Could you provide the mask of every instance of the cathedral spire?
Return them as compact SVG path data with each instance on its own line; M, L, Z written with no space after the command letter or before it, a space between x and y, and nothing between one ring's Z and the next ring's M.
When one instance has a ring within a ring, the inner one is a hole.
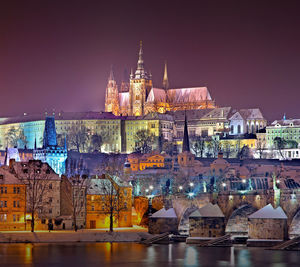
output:
M188 133L187 120L186 116L186 112L185 110L185 114L184 129L184 134L183 139L182 152L190 152L189 138Z
M137 67L138 70L144 70L144 67L143 54L142 41L140 41L140 45L139 56Z
M169 85L167 71L167 61L165 61L164 70L163 83L163 87L166 91L168 89Z
M110 72L108 80L110 81L113 80L114 81L113 67L111 64L111 67Z

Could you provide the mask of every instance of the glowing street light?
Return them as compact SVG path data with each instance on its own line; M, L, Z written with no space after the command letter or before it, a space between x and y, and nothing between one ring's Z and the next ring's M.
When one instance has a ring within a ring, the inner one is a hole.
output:
M146 189L145 192L148 193L149 191L149 189Z
M192 188L194 185L194 183L192 182L189 184Z
M194 195L194 192L189 192L188 195L191 199Z
M280 181L278 178L276 182L277 183L278 183L279 185Z
M226 183L224 181L222 184L223 187L226 187Z
M149 187L150 190L153 190L153 186L151 184Z
M179 186L179 190L182 190L184 188L181 186Z
M243 179L242 182L245 183L246 183L246 179Z

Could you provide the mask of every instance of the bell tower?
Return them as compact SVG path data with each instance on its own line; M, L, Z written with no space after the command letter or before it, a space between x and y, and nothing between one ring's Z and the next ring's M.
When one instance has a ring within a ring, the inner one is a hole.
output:
M139 55L137 64L137 68L134 76L133 72L131 73L130 78L129 101L130 106L129 115L134 116L141 116L145 115L144 108L148 95L152 87L152 80L151 75L147 75L149 74L145 71L144 64L143 55L142 40L140 43Z

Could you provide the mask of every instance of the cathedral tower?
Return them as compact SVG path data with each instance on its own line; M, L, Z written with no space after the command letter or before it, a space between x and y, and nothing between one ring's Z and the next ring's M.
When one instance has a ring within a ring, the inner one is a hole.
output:
M111 112L115 115L119 115L119 109L120 111L119 104L119 94L116 81L115 81L112 68L111 69L110 74L108 79L108 83L106 88L105 103L105 112Z
M145 115L144 108L148 95L152 87L152 82L151 75L150 75L145 71L143 57L143 53L142 42L140 42L140 45L139 56L137 64L137 68L134 76L131 72L130 78L129 101L129 115L136 116L140 116Z

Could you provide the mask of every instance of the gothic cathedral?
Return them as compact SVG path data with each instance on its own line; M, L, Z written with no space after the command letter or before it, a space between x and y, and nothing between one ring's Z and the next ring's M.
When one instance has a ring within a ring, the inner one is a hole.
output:
M121 90L119 91L111 69L106 90L105 103L105 112L111 112L115 115L128 116L142 116L152 112L164 113L167 111L193 109L215 108L215 104L210 95L206 87L181 88L177 89L169 89L169 84L167 72L167 66L165 62L163 81L163 88L153 88L151 74L146 72L144 67L142 41L140 44L139 55L135 74L131 69L130 82L122 81Z

